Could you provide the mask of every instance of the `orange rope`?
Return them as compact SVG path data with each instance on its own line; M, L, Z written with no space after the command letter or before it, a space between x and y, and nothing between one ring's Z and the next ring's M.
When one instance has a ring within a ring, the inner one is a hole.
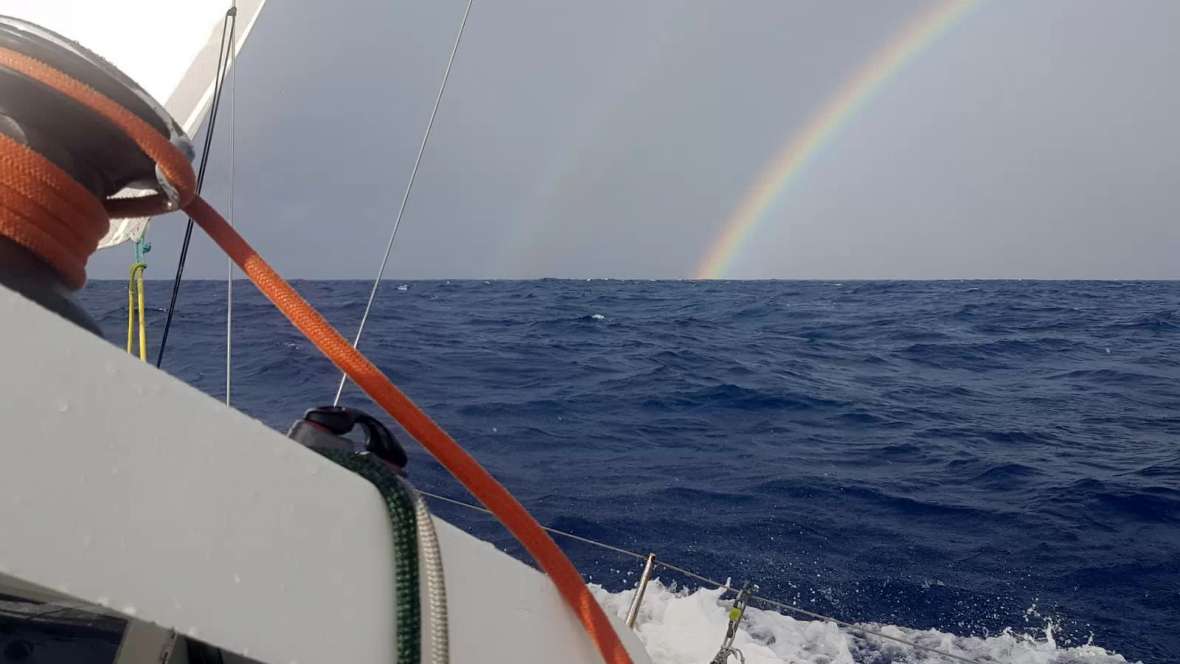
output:
M92 88L43 63L0 46L0 65L18 72L68 96L116 125L149 156L179 193L180 205L217 243L273 303L321 351L413 436L508 528L547 573L608 664L629 664L631 660L610 622L574 566L525 508L485 469L322 317L230 226L222 216L195 193L195 179L187 159L149 124ZM10 139L0 140L0 234L14 239L55 267L71 286L80 287L85 279L85 262L109 224L105 214L116 216L168 208L166 199L157 195L138 199L108 199L104 205L44 157Z
M0 208L4 209L0 222L0 233L40 257L61 274L67 286L78 289L85 282L85 264L109 226L107 214L94 195L54 164L26 146L0 132Z
M10 49L0 47L0 65L35 80L83 105L110 122L132 139L146 155L154 161L171 186L180 192L180 207L185 204L196 194L195 175L187 158L166 139L145 121L121 105L85 84L36 59ZM163 195L157 195L141 198L109 199L103 203L112 218L155 215L176 209Z

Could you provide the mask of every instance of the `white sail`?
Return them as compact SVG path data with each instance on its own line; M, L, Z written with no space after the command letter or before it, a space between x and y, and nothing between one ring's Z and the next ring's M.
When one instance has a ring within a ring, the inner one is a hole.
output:
M243 47L266 0L84 0L0 0L0 13L36 23L79 43L106 59L138 83L172 115L189 135L193 135L209 111L215 79L223 21L230 6L237 6L235 54ZM141 237L148 223L148 218L114 221L98 248L105 248Z

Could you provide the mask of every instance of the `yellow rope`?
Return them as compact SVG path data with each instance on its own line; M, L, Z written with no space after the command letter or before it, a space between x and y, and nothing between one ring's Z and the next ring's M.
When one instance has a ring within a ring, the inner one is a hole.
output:
M128 315L127 334L126 349L129 354L132 352L135 308L134 304L135 298L135 285L134 274L135 266L132 266L128 287Z
M145 298L143 272L146 267L144 263L135 263L130 268L130 275L128 289L128 323L126 348L128 353L132 353L136 316L138 311L138 353L141 360L147 362L147 350L145 308Z

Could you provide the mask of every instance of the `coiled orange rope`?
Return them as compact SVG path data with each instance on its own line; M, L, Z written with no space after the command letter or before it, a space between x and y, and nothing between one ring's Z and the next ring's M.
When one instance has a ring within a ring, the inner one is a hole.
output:
M631 661L611 623L588 590L575 567L522 505L447 433L435 423L305 301L212 207L195 194L195 179L188 161L169 141L135 114L83 83L39 61L0 46L0 65L37 81L65 95L114 124L140 147L179 194L179 204L311 342L408 431L512 532L551 579L567 604L572 608L607 663L623 664ZM34 151L0 134L0 232L44 259L74 288L85 282L85 263L109 225L109 217L143 216L175 209L177 204L160 195L129 199L110 199L101 202L59 168Z

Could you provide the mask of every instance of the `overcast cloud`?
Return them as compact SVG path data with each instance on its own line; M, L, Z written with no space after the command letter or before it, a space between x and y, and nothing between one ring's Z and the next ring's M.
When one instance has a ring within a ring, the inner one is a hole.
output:
M387 273L392 278L522 277L526 276L690 278L730 213L767 162L864 61L928 3L906 0L871 2L604 0L566 4L537 0L477 0ZM929 47L869 102L782 197L733 271L735 277L832 278L1180 278L1180 89L1180 2L1072 0L989 1ZM224 101L205 191L217 207L228 210L230 104L236 119L234 213L240 229L286 276L308 278L372 278L381 256L464 5L463 0L421 2L270 0L238 64L235 96ZM164 218L152 226L149 278L169 278L175 265L184 219ZM224 258L202 235L193 246L186 276L224 277ZM125 278L130 247L102 252L91 261L91 278Z

